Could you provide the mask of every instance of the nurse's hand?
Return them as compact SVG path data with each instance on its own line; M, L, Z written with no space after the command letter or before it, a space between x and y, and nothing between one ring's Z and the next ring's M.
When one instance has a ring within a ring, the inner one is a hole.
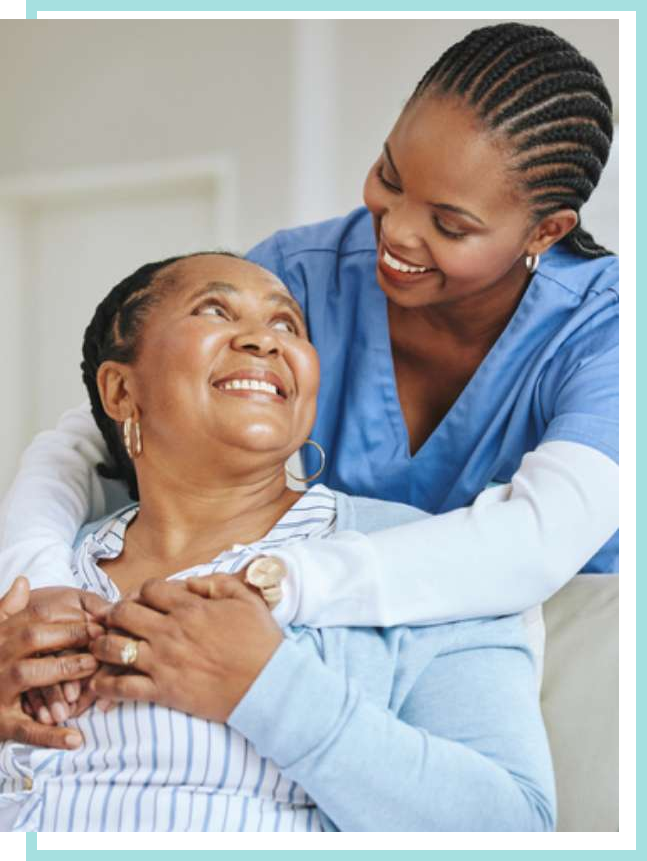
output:
M99 672L91 681L89 687L100 698L113 701L136 701L154 702L204 719L225 722L282 642L283 635L262 599L237 579L228 575L216 575L191 581L192 590L187 589L186 582L176 583L159 580L147 581L142 587L138 601L123 601L103 613L95 608L94 596L85 594L83 600L86 611L95 612L105 627L118 630L96 638L90 648L96 659L119 670L122 674L106 676ZM134 641L137 647L134 663L124 666L122 650Z
M87 693L79 680L30 690L25 693L23 703L24 710L41 723L49 725L62 723L70 717L77 716L91 704ZM82 590L68 587L48 587L31 590L29 606L41 617L54 622L62 615L71 610L75 610L85 615L87 621L91 620L83 609L80 598ZM60 654L72 654L71 650Z
M12 740L27 744L71 750L79 746L83 740L79 731L69 728L42 725L24 712L22 705L22 694L33 688L55 685L85 678L93 674L98 666L95 658L87 652L64 656L54 654L66 649L81 649L89 645L91 634L84 611L70 607L57 609L55 621L47 604L30 603L30 589L27 579L20 576L0 602L0 741Z

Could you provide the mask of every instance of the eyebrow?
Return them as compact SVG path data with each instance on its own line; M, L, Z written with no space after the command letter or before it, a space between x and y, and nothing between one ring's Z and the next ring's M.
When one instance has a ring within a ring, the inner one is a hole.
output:
M465 209L446 203L433 202L429 201L428 205L466 217L475 221L484 226L484 222L477 216ZM388 162L390 167L399 179L400 176L392 157L388 143L385 141L383 149L385 157Z
M238 287L228 282L212 281L195 291L191 296L189 301L193 302L207 295L215 293L220 293L228 295L240 295L241 291ZM267 296L268 301L280 306L286 306L298 317L305 326L305 321L302 310L299 305L289 294L278 291L274 291Z

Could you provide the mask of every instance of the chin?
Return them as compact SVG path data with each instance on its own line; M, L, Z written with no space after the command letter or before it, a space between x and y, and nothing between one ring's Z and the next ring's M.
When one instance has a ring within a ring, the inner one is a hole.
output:
M443 286L432 286L424 284L404 287L393 284L384 277L378 267L376 271L376 279L383 293L392 304L404 308L415 308L447 303L450 299L446 294Z

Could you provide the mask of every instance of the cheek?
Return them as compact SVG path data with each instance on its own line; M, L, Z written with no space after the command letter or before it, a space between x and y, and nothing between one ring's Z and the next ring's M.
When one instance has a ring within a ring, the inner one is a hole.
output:
M161 335L146 353L145 360L146 376L150 382L148 386L143 387L143 397L148 403L166 405L195 397L196 387L202 386L208 379L210 370L219 340L217 332L201 333L196 331L196 326L187 326Z
M448 277L461 281L489 281L507 272L514 261L514 254L507 244L496 242L490 237L471 237L463 240L437 239L431 247L435 263Z
M363 191L363 196L364 202L368 209L375 214L382 214L386 208L386 203L384 189L377 176L374 168L372 168L365 181Z
M308 343L303 343L294 350L291 359L293 370L298 387L302 408L306 410L315 409L319 389L320 375L320 368L318 355L314 347Z

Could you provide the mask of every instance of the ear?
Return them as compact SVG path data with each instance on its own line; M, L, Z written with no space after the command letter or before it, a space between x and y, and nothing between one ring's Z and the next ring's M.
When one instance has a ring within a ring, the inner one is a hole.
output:
M546 216L533 228L526 249L528 255L542 254L559 241L577 226L579 220L577 212L571 209L564 209Z
M126 364L110 360L102 363L97 372L97 387L104 410L109 417L118 422L123 422L130 417L137 418L138 412L134 396L134 383L132 367Z

